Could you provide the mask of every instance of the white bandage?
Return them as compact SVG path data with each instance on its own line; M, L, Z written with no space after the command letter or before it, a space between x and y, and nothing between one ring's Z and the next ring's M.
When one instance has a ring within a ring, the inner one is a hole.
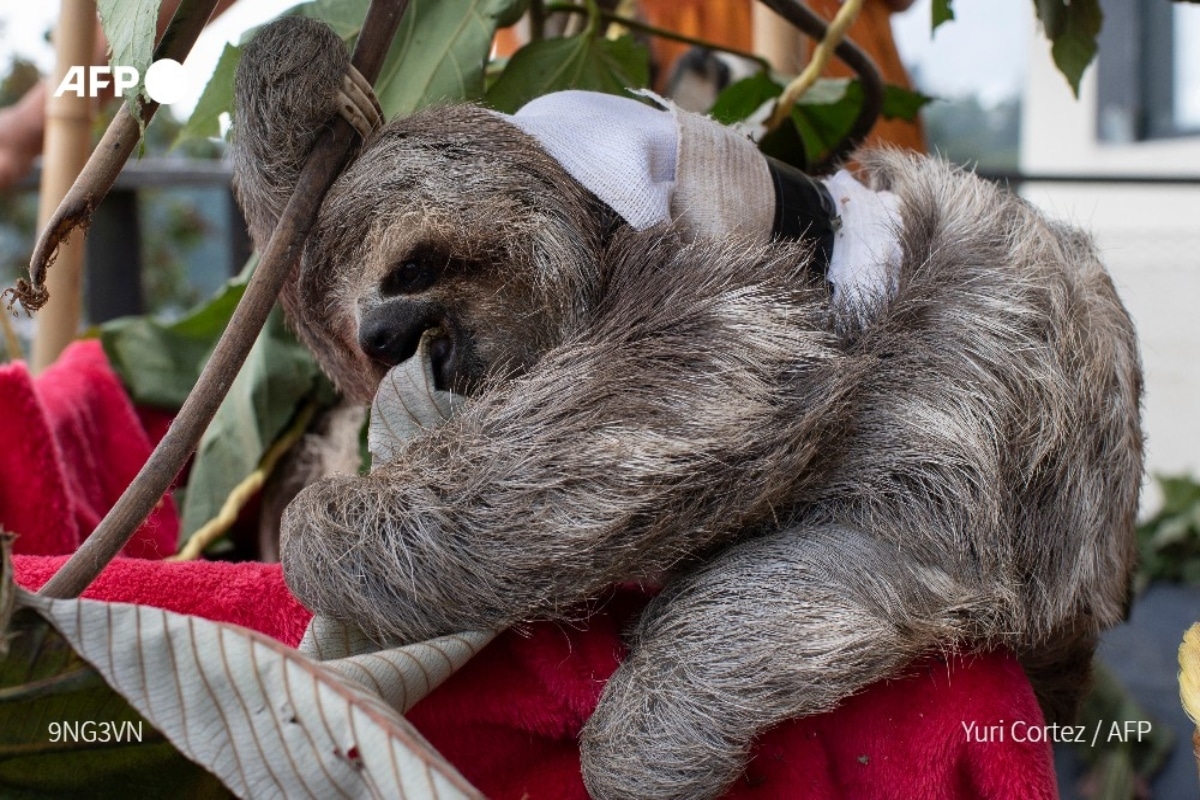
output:
M602 93L579 91L564 91L543 96L530 102L509 118L510 122L534 138L573 177L636 229L641 230L671 220L670 203L675 184L678 132L672 116L638 101Z
M901 258L898 234L900 229L899 200L892 192L870 190L844 169L823 181L834 201L841 223L835 235L834 246L826 278L833 286L834 299L856 308L869 307L894 291Z
M673 223L686 240L735 234L765 241L773 234L775 191L765 159L750 140L733 129L654 97L666 110L660 110L633 99L587 91L564 91L537 98L506 119L531 136L574 178L639 231L663 223ZM898 201L892 193L871 191L844 170L823 181L833 196L841 221L827 275L837 298L858 305L892 291L900 259Z

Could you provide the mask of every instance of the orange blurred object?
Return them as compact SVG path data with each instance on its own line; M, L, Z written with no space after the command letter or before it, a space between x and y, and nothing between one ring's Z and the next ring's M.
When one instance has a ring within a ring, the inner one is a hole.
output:
M750 52L754 50L753 0L638 0L639 17L650 25L733 49ZM849 31L849 37L870 56L879 68L885 82L911 89L911 84L894 42L890 16L909 7L914 0L865 0L863 9ZM886 144L926 152L924 131L920 121L911 122L880 119L867 140L868 145ZM650 37L651 56L657 67L655 89L662 92L671 67L679 57L690 49L690 45L658 37ZM523 41L517 26L499 30L496 40L496 55L507 56L518 50ZM832 19L841 5L840 0L808 0L809 7L826 20ZM830 77L852 76L853 72L835 58L824 74ZM803 65L815 44L797 36L806 43L808 51L795 60L795 64Z

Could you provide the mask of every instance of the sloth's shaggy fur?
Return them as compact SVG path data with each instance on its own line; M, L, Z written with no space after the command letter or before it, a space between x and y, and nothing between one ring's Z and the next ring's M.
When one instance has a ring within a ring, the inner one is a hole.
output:
M288 584L310 609L404 640L572 615L614 581L665 578L665 587L630 634L631 652L608 685L581 741L585 781L597 798L715 797L740 773L754 736L782 719L822 711L930 649L1005 646L1021 655L1050 717L1068 716L1082 686L1097 632L1122 620L1134 556L1133 525L1142 466L1139 365L1132 326L1086 236L1047 221L1022 200L934 160L878 152L864 158L866 180L900 197L902 262L893 294L869 309L835 308L805 246L705 240L684 247L669 228L637 233L618 223L530 139L487 111L463 107L433 109L390 124L370 140L330 193L286 299L293 323L329 373L351 396L368 399L384 371L357 346L362 320L382 308L406 324L441 328L454 346L445 381L472 397L461 413L364 477L332 477L303 490L285 513L282 555ZM238 161L238 188L261 243L270 231L278 178L251 155ZM237 140L265 142L277 161L298 137L275 126L304 116L278 107L265 117L239 105ZM418 293L381 291L395 265L436 253L437 281ZM268 40L244 59L237 96L254 96L273 72Z

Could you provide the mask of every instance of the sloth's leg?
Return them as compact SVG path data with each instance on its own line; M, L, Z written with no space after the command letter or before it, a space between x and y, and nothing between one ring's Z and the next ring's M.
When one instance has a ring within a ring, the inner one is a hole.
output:
M837 526L787 530L735 545L669 587L647 610L633 635L630 655L608 683L597 710L583 731L581 744L585 782L595 798L698 798L719 796L743 769L753 738L777 722L830 709L846 696L895 671L932 645L951 643L961 635L957 621L973 599L939 570L923 568L866 535Z

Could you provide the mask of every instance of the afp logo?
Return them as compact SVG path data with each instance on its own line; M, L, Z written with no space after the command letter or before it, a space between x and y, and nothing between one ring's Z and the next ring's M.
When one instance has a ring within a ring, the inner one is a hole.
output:
M110 66L71 66L53 94L56 98L70 93L81 97L98 97L101 90L111 86L116 97L123 97L128 90L135 90L139 83L139 73L135 67L122 65ZM187 88L186 72L180 63L171 59L161 59L151 64L145 74L145 90L150 99L159 104L167 105L180 100Z

